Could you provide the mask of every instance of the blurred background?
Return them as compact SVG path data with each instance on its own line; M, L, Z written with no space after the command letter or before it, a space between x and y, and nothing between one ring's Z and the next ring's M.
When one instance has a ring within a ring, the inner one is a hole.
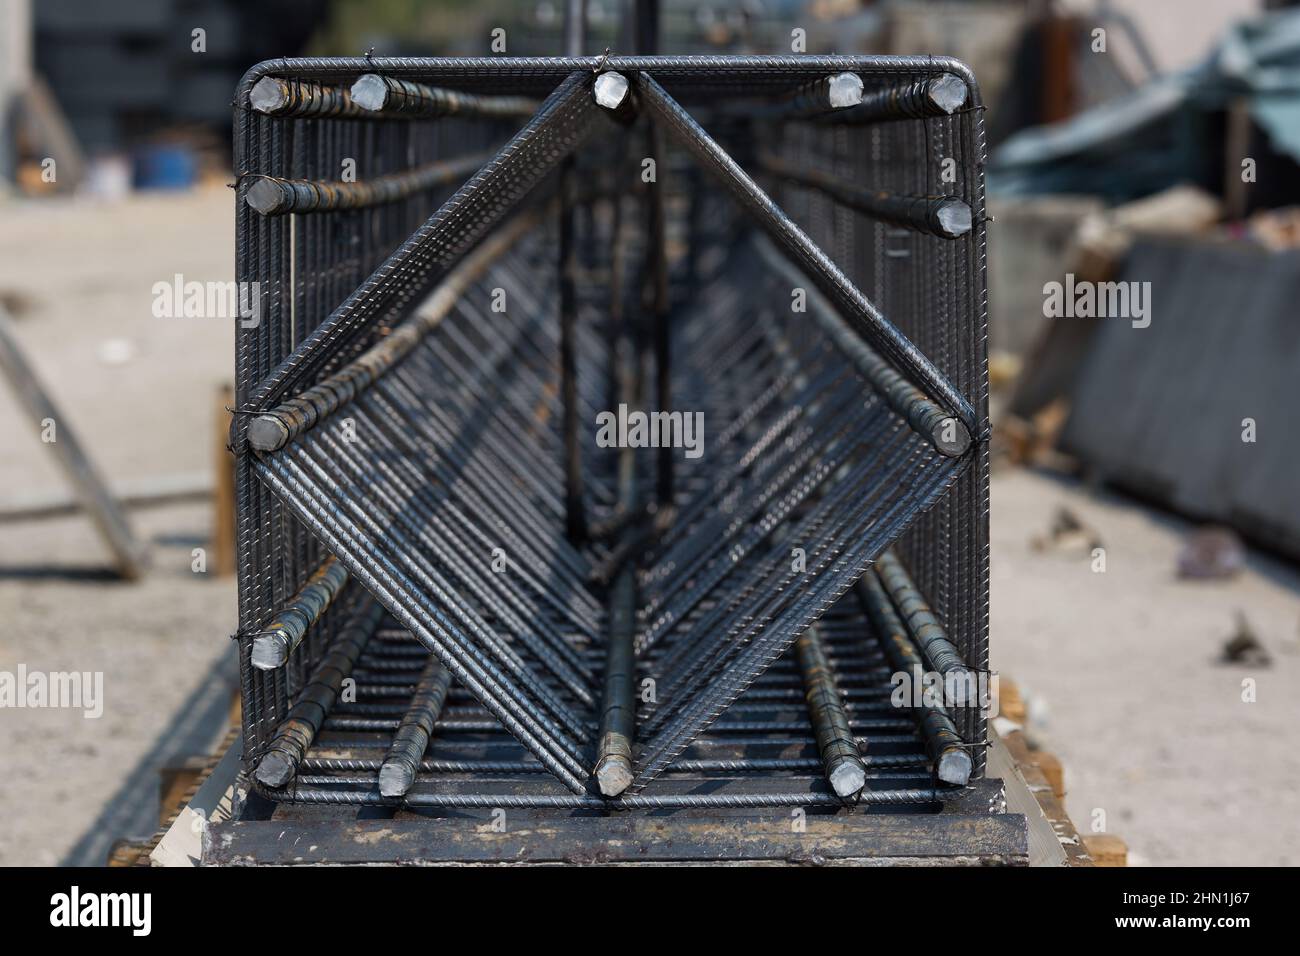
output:
M993 420L991 643L994 667L1020 689L1001 719L1025 723L1031 742L1061 758L1068 811L1080 830L1121 833L1133 864L1300 864L1300 769L1284 731L1300 714L1300 510L1296 506L1300 429L1285 400L1300 365L1300 7L1259 0L739 0L662 3L664 52L792 53L792 31L803 31L805 53L953 54L969 63L982 84L989 149L989 322ZM492 30L505 29L506 55L556 55L561 51L562 0L116 0L0 0L0 567L0 670L102 672L103 716L67 709L0 708L0 864L103 864L117 841L156 829L160 800L191 756L209 752L225 731L235 686L229 461L224 446L233 364L232 319L158 317L159 287L234 279L230 99L242 73L262 58L303 55L489 55ZM1139 283L1146 311L1113 318L1052 313L1050 283ZM622 1L588 0L591 53L625 50Z

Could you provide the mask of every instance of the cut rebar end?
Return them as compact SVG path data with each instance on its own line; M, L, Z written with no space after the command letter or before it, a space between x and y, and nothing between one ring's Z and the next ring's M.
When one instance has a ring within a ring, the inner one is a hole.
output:
M379 111L383 109L386 104L388 96L388 87L383 77L376 74L367 74L360 77L352 86L350 93L353 103L366 110Z
M927 92L932 103L946 114L951 114L965 104L968 94L968 89L964 80L954 74L945 73L929 81Z
M843 799L850 799L862 791L866 783L866 774L864 768L850 760L843 760L832 768L828 775L828 779L834 792Z
M946 750L940 757L937 769L938 778L943 782L956 785L963 786L968 783L973 769L973 763L969 754L964 750L957 748Z
M253 666L261 670L273 670L282 666L287 662L288 655L284 639L277 631L271 633L261 634L254 638L250 656L250 660Z
M594 98L598 105L610 110L616 110L624 104L630 92L630 84L625 76L615 71L606 71L597 77L594 84Z
M947 457L960 457L970 448L971 442L970 433L965 424L955 417L947 417L938 422L931 431L931 440L937 450Z
M633 780L632 768L628 760L624 757L617 755L610 755L603 758L597 766L594 775L601 793L606 797L616 797L623 793L631 784Z
M829 106L834 109L841 109L861 105L864 93L864 86L860 77L856 73L847 72L830 76L827 88Z
M284 787L296 773L296 766L290 758L280 751L272 750L262 757L254 772L254 776L259 782L268 787L277 788Z
M282 447L288 442L290 435L288 427L276 417L271 415L259 415L253 419L248 428L247 437L248 443L257 451L274 451Z
M271 179L262 178L257 180L245 193L245 201L249 206L262 215L270 215L280 211L284 202L284 192L280 185Z
M411 767L402 761L387 761L381 765L379 773L379 789L382 796L387 797L401 797L406 794L414 782L415 774Z
M267 114L272 114L284 108L288 101L288 92L284 84L279 79L272 77L264 77L255 84L250 93L250 105L254 110Z
M940 204L935 214L940 233L947 238L957 238L970 232L973 224L973 216L970 206L960 199L950 199Z

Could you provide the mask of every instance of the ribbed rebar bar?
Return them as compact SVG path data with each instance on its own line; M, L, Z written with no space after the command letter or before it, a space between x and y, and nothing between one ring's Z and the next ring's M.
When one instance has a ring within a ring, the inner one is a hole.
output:
M540 102L526 97L477 95L377 74L365 74L353 83L350 93L352 102L364 110L382 114L386 117L423 118L456 116L462 117L525 118L535 114Z
M876 569L881 581L914 639L935 671L947 678L949 674L955 674L955 685L963 686L969 681L972 672L938 620L896 554L891 549L880 556Z
M799 185L819 190L839 202L879 220L947 239L955 239L970 232L973 224L971 208L963 199L952 196L924 196L902 195L882 190L875 190L846 181L836 176L789 161L770 153L763 153L759 159L760 166L769 173Z
M310 80L295 78L262 77L250 90L250 106L257 112L276 117L316 117L353 118L368 115L366 111L353 102L347 88Z
M536 223L536 213L524 213L496 232L460 264L449 273L415 315L346 367L295 397L255 417L248 427L248 442L256 450L266 452L278 450L350 402L408 355L415 346L444 320L470 286L481 278L485 271Z
M344 680L349 677L356 662L383 614L383 608L369 596L363 596L351 618L346 622L326 654L317 665L307 686L303 688L285 720L280 724L266 751L259 760L254 772L255 778L265 786L276 788L286 785L294 776L336 701Z
M597 757L594 773L600 792L608 797L614 797L626 790L633 778L633 755L635 704L635 660L633 652L635 593L635 575L632 566L626 565L619 573L611 590L609 633Z
M844 705L835 682L834 670L827 658L818 629L811 626L796 642L795 646L804 687L808 714L814 729L825 774L834 792L846 800L854 797L865 786L866 774Z
M863 80L854 72L840 72L807 82L787 95L773 101L763 102L743 101L727 108L728 114L751 119L786 121L816 118L830 113L854 108L863 101Z
M314 572L285 608L281 610L267 626L254 636L251 653L251 662L257 669L270 670L284 666L293 650L299 645L307 631L321 616L336 598L348 580L348 570L331 556Z
M597 796L553 794L463 794L420 791L409 792L401 799L406 806L450 809L659 810L842 806L842 799L832 792L808 790L720 794L703 793L652 795L628 795L610 800ZM859 804L882 805L924 805L943 801L951 793L933 788L864 790L859 797ZM384 805L394 801L374 792L337 790L315 790L302 789L294 791L294 799L302 803Z
M961 457L972 445L971 433L963 421L944 409L900 374L866 343L837 313L816 289L808 290L808 312L849 359L855 368L887 402L916 431L923 436L941 453L949 457ZM772 268L791 282L799 281L798 271L769 243L761 243L760 248L765 260Z
M892 665L911 685L912 697L920 697L921 702L912 708L917 716L939 779L947 783L964 786L970 779L973 763L953 722L941 703L928 702L924 696L933 692L925 686L923 659L890 601L878 576L873 568L858 583L858 593L881 644Z
M349 182L285 179L269 176L259 177L245 193L245 202L263 216L327 212L365 208L396 202L422 191L451 184L458 184L478 170L492 157L492 153L477 153L470 155L429 164L404 172L380 175L368 180Z
M387 797L403 796L415 780L420 763L428 747L430 736L444 706L451 681L451 673L431 654L378 774L378 783L381 794Z
M883 89L871 90L863 95L859 104L843 111L817 117L821 121L833 123L858 124L887 120L916 119L950 115L966 104L970 94L967 85L962 78L949 72L908 81L896 82Z

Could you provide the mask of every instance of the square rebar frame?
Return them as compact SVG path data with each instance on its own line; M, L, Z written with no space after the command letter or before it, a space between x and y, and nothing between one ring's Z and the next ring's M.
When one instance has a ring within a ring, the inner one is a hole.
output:
M698 256L706 240L722 244L750 231L766 232L768 252L791 259L822 300L904 381L963 424L972 441L942 491L915 505L896 549L963 662L982 673L988 670L988 461L983 120L977 86L964 65L942 57L793 57L419 58L269 60L250 71L236 92L237 278L256 285L261 311L237 333L237 411L231 434L237 457L239 633L246 766L251 772L358 617L374 613L363 590L343 575L278 669L260 670L251 663L255 638L285 624L285 615L335 559L267 481L267 472L248 444L254 418L337 375L402 324L431 289L504 222L524 196L534 206L557 191L554 172L580 142L576 169L591 168L604 154L590 127L605 121L587 90L597 69L631 76L643 109L665 131L670 157L690 156L697 171L670 177L677 198L666 228L684 235L690 258L670 276L674 303L687 306L700 285ZM472 97L531 99L541 108L532 118L471 109L439 116L364 117L337 92L367 73ZM297 189L315 208L265 215L251 206L249 192L263 182L346 183L349 159L362 182L422 173L414 188L381 204L349 204L322 190ZM854 122L782 114L809 87L846 72L861 78L867 115ZM980 777L984 766L985 713L965 706L955 722ZM577 225L578 254L588 269L609 268L594 216ZM266 79L280 81L289 112L279 116L252 108L251 94ZM959 236L936 235L937 198L964 204L968 220ZM547 275L547 256L535 246L502 268ZM954 78L965 92L960 105L934 107L929 92ZM578 377L594 378L604 356L583 352ZM695 488L708 478L682 471L681 488ZM592 481L613 489L613 468ZM810 793L801 783L788 790L795 802ZM608 517L617 510L606 500L594 503ZM556 237L544 226L541 248ZM293 789L276 797L304 799Z

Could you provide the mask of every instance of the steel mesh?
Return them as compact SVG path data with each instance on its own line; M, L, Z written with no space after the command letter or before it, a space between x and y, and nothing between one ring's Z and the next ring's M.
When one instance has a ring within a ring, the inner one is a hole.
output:
M611 58L604 66L632 77L644 119L623 130L591 98L594 59L272 60L251 71L237 94L238 278L261 284L261 322L238 333L237 486L245 759L250 769L283 744L291 706L318 689L319 669L378 599L390 615L357 663L367 695L399 701L332 703L295 757L296 777L276 797L311 802L384 802L373 790L377 761L357 763L354 750L391 744L429 650L454 674L453 702L469 693L480 709L462 723L433 722L432 755L445 734L470 736L475 754L449 788L437 759L418 775L406 801L426 807L509 797L548 806L600 802L589 790L614 568L635 566L637 673L656 689L638 712L635 780L620 806L674 805L673 773L718 773L725 763L690 759L743 723L731 768L737 801L833 803L840 798L818 787L816 747L788 765L747 755L812 725L801 706L778 708L772 720L736 722L728 715L791 690L792 643L820 618L845 666L835 666L844 698L889 696L879 635L848 591L892 541L966 664L987 668L987 481L982 123L975 86L951 60L886 57ZM648 534L616 501L617 456L582 429L583 500L594 524L619 529L583 543L566 538L555 171L568 167L577 251L577 420L588 424L614 403L619 329L641 353L650 347L639 272L653 238L646 235L622 140L652 121L663 132L674 407L702 411L711 428L707 455L675 462L669 526ZM249 91L266 76L341 89L369 72L472 94L538 98L540 110L520 128L492 114L440 118L262 115L249 106ZM858 124L753 120L744 105L758 96L777 101L834 71L860 74L868 94L957 73L970 93L959 113ZM426 178L370 204L269 216L248 207L248 190L263 177L329 184L346 158L370 181L478 154L492 155L463 185ZM763 169L762 153L881 192L961 198L973 214L970 232L952 240L881 222L830 193ZM332 554L351 578L275 670L253 666L254 642ZM868 759L897 730L922 768L903 782L875 776L864 793L908 803L938 799L916 717L896 710L863 729ZM441 318L409 336L428 295L507 228L519 232L458 294ZM250 448L249 428L287 406L288 438L280 447ZM941 416L960 422L974 439L968 450L944 452L927 429ZM981 773L983 715L969 706L953 715ZM505 788L488 783L495 753L504 765L550 770L555 784L525 775ZM791 287L810 284L809 314L790 311ZM367 356L410 339L388 364Z

